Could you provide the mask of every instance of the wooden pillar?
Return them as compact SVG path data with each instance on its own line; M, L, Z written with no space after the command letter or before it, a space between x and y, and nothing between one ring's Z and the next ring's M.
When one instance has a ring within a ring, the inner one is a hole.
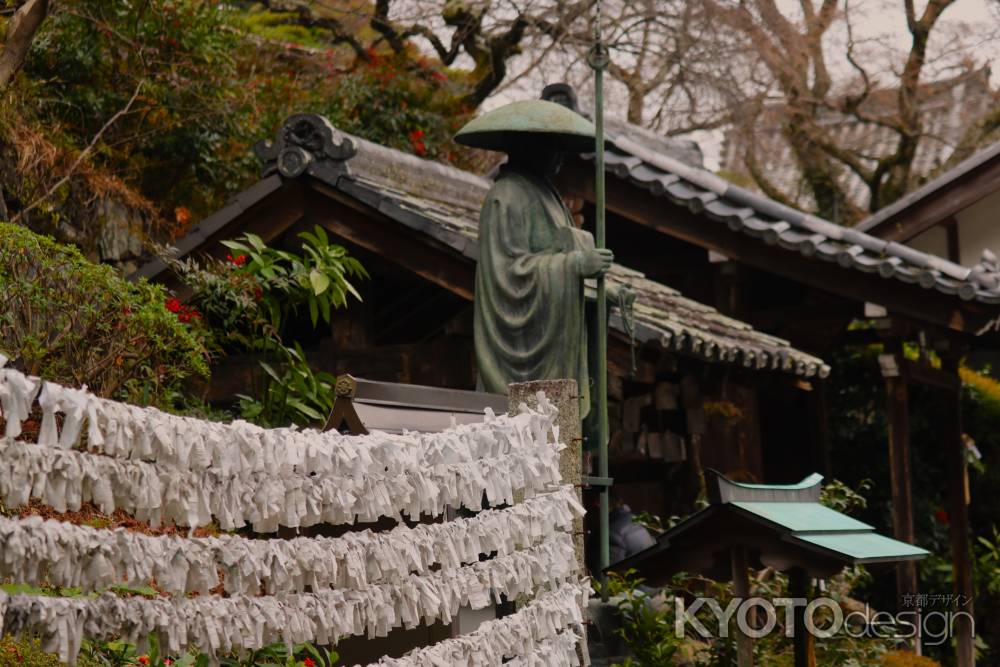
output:
M962 435L963 431L961 413L961 383L958 377L958 359L952 357L943 359L943 369L955 377L955 388L947 393L946 417L943 424L949 463L949 525L953 570L953 593L964 604L953 609L958 615L954 625L957 667L972 667L975 663L973 607L972 563L970 545L970 533L968 513L968 487L966 449Z
M749 597L748 559L746 549L742 547L734 547L731 551L731 561L734 596L746 601ZM740 631L737 624L735 631L737 650L737 667L752 667L754 663L753 656L753 639Z
M909 401L908 383L904 370L901 344L896 343L892 354L880 356L881 370L886 383L890 474L894 538L910 544L914 544L914 527L912 502L910 441L908 405ZM912 601L917 592L917 575L915 562L909 561L896 565L898 606L902 608L904 597Z
M793 625L794 663L795 667L816 667L815 644L815 637L806 629L805 618L805 611L806 605L799 605L794 608L793 615ZM789 592L791 598L802 598L808 602L811 595L810 578L807 572L799 567L789 571Z
M814 452L814 468L823 474L828 481L834 477L831 459L829 437L829 399L826 380L817 378L812 380L813 392L811 398L813 405L814 442L816 448Z

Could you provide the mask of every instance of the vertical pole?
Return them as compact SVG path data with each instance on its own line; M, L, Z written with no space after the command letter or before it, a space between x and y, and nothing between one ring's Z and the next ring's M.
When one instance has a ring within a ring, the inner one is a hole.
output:
M962 437L961 398L961 383L958 373L959 360L954 357L944 357L943 369L954 376L956 389L948 392L945 443L948 454L949 468L949 528L953 567L953 591L959 604L952 609L957 614L953 625L956 650L956 667L974 667L975 663L972 568L968 511L968 489L966 447Z
M805 605L795 605L793 619L794 667L816 667L815 646L813 635L807 630L805 622ZM808 603L810 596L810 579L808 573L800 568L794 568L789 574L789 596L794 599L799 598L805 599Z
M750 596L749 588L748 561L746 547L736 546L731 549L731 564L734 596L746 601ZM736 638L737 652L737 667L753 667L753 639L741 631L737 625L734 630Z
M895 539L911 544L915 542L912 504L910 440L908 407L909 403L908 383L903 367L902 345L897 342L888 351L892 350L892 363L883 365L882 369L886 384L890 474L893 528ZM907 561L896 565L898 606L902 608L905 600L915 600L917 591L917 576L915 562ZM919 638L915 638L915 651L920 654Z
M601 37L601 2L596 0L595 43L590 63L595 73L595 108L594 115L596 132L595 151L595 205L596 209L595 234L596 248L606 247L605 215L604 117L603 100L603 74L607 64L607 53ZM596 365L598 425L598 475L605 479L609 477L608 454L609 431L607 409L607 295L604 275L597 278L597 334ZM609 486L603 485L600 494L600 555L599 564L602 574L602 598L607 600L606 580L603 573L610 563L609 532Z

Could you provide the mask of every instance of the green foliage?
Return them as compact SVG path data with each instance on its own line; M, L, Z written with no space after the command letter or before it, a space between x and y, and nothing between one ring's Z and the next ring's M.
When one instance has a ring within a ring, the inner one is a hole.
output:
M225 667L249 667L257 665L289 667L301 667L307 664L315 665L315 667L324 667L335 664L339 657L336 652L307 643L295 645L290 652L284 644L279 643L271 645L240 659L222 659L221 664Z
M1000 533L994 525L991 533L987 536L978 536L974 545L975 564L974 571L976 577L980 580L976 590L987 592L995 596L1000 595Z
M94 642L84 640L77 665L84 667L131 667L141 665L151 667L208 667L213 664L229 667L279 666L284 667L329 667L337 663L338 657L337 652L308 643L296 644L290 652L284 643L276 643L242 656L225 656L214 662L208 655L191 652L180 655L164 655L160 650L157 638L152 635L147 638L148 650L143 650L124 641ZM4 664L0 656L0 667ZM38 663L47 665L56 663Z
M303 240L302 255L267 247L259 237L249 233L235 241L224 241L224 245L238 254L243 260L234 259L239 271L255 279L263 291L261 302L271 328L280 332L291 314L307 308L314 328L320 319L329 324L332 309L346 307L349 294L360 300L360 296L351 283L350 278L366 278L367 274L358 261L348 256L345 248L330 242L325 230L316 225L313 233L303 232L298 235Z
M656 606L651 597L638 587L643 581L636 577L633 569L622 575L612 574L609 578L609 583L615 580L614 589L620 590L618 606L624 624L619 632L632 654L621 667L645 667L674 664L686 641L676 636L672 605ZM697 653L697 661L690 664L708 664L702 651Z
M17 638L3 635L0 639L0 667L55 667L61 664L56 655L42 651L39 639Z
M196 332L163 307L166 296L162 288L144 281L130 283L117 276L111 268L89 263L78 251L16 225L0 224L0 347L12 360L13 365L28 373L71 386L87 385L90 390L101 396L121 398L134 403L164 404L168 395L190 376L208 376L206 352Z
M56 6L37 36L24 71L8 95L0 119L0 162L18 163L19 177L3 184L12 215L45 192L92 140L96 143L76 176L34 212L33 227L63 233L62 217L86 233L65 238L94 250L102 214L92 195L110 190L116 199L143 210L151 231L180 236L192 222L222 206L227 196L256 179L259 167L250 147L273 134L292 113L314 112L326 115L335 126L370 140L433 158L456 160L462 154L450 138L472 111L462 106L468 84L447 70L430 65L415 48L400 55L370 49L363 59L319 28L296 25L293 17L242 3L212 3L201 0L155 0L133 3L110 0L67 0ZM139 91L129 112L106 125Z
M982 452L984 465L977 462L970 464L969 477L972 502L968 509L973 543L976 632L984 660L996 662L1000 639L1000 599L998 565L990 545L996 542L994 527L1000 512L1000 467L993 464L1000 456L1000 385L986 373L960 368L963 387L961 407L963 430ZM870 346L843 352L830 361L834 370L828 381L831 399L831 452L835 475L846 484L856 487L867 479L889 480L888 468L885 384L880 375L877 357L882 346ZM948 484L941 471L948 470L947 447L943 447L941 426L948 399L943 392L914 383L910 384L911 463L916 543L933 553L918 566L920 593L949 594L953 591L950 549ZM871 485L866 507L855 510L861 519L875 526L881 532L892 535L891 502L889 484ZM858 585L862 595L876 609L892 609L896 603L893 578L882 577ZM934 657L944 660L950 653L949 646L929 648ZM918 351L907 348L910 356Z
M274 350L281 361L281 372L276 371L269 363L259 362L269 379L264 384L261 395L252 396L243 394L239 395L241 412L245 419L270 426L286 425L290 423L306 426L319 425L328 416L333 404L335 377L329 373L312 371L301 348L297 343L293 349L282 345Z
M243 418L266 425L317 425L328 415L333 403L335 378L328 373L313 371L299 343L286 344L290 327L307 315L312 330L321 323L330 324L332 310L346 307L350 297L361 299L352 282L368 277L365 270L343 247L332 243L324 230L318 226L312 231L299 234L303 242L301 254L269 247L257 235L249 234L224 244L233 252L225 261L167 260L173 269L193 291L188 307L199 313L212 335L212 348L223 354L254 353L267 357L259 365L261 373L253 394L240 396Z
M867 499L865 494L869 492L874 484L870 480L866 479L860 481L857 490L838 480L834 479L829 483L824 485L821 490L820 503L836 511L846 514L852 514L867 508Z
M199 209L217 205L219 193L242 184L250 161L232 159L245 152L245 146L235 147L232 141L240 136L239 117L233 113L240 105L235 77L241 39L229 26L229 12L222 4L192 0L158 0L132 3L118 0L65 0L48 18L34 43L25 73L34 82L44 82L44 93L33 98L35 115L63 130L64 136L82 148L110 117L123 108L141 82L141 88L134 112L118 120L99 145L100 160L135 184L142 193L168 211L181 204Z
M685 637L677 637L675 628L676 610L673 597L682 597L689 601L696 597L712 597L726 610L733 596L731 585L682 574L676 575L662 592L643 590L633 570L621 576L612 575L610 591L616 592L623 625L619 633L632 654L618 667L659 667L672 664L699 665L706 667L727 667L736 663L735 613L727 637L702 638L688 626ZM816 640L817 664L826 667L869 667L879 664L891 644L884 640L855 637L842 633L832 638ZM791 667L793 663L792 641L785 636L785 614L778 612L776 629L754 643L754 663L774 667ZM839 602L845 602L853 589L869 580L871 576L862 568L847 569L829 581L825 595ZM751 578L751 595L771 599L788 597L788 577L766 570ZM705 605L693 615L714 634L718 621ZM828 620L822 616L830 611L824 607L819 609L815 618L818 627L824 627Z

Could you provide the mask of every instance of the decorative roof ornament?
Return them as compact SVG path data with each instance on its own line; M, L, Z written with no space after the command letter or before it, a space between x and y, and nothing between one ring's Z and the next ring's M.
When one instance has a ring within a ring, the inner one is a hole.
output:
M970 278L981 286L986 289L996 291L1000 286L1000 262L994 252L989 249L983 249L981 256L980 262L973 266L970 272Z
M337 177L348 173L346 162L357 153L357 147L353 139L334 128L326 118L317 114L297 114L288 118L273 140L259 141L254 148L254 152L264 163L264 176L276 171L285 178L296 178L306 173L324 178Z

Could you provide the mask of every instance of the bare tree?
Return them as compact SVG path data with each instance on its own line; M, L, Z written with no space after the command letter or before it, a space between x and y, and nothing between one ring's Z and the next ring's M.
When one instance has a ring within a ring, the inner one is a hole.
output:
M980 25L965 31L979 40L946 39L939 19L955 0L928 0L919 8L913 0L890 4L876 0L800 0L795 5L768 0L605 0L602 28L611 50L609 107L635 123L669 136L726 127L747 177L769 196L789 204L809 206L827 218L850 222L899 198L928 174L914 170L918 150L935 142L955 147L952 160L962 159L1000 127L1000 112L994 104L969 121L963 138L937 136L928 125L921 106L943 90L932 81L952 68L961 72L980 44L996 38L996 29ZM545 48L535 43L525 48L547 57L512 64L517 71L504 86L520 86L522 95L537 90L557 72L587 92L591 75L584 58L592 43L593 12L563 22L563 32ZM886 12L897 12L907 27L905 49L890 40L855 34L865 19L884 18ZM772 156L783 151L790 153L798 173L793 186L775 170ZM841 130L849 125L862 129L848 137Z
M471 108L476 108L499 87L508 75L508 63L521 53L525 44L534 39L559 40L569 34L570 26L591 7L593 0L540 0L492 4L481 0L376 0L370 3L334 3L305 0L266 0L271 11L287 13L288 21L325 30L333 44L345 44L352 48L358 60L367 61L376 49L387 48L404 59L421 60L427 55L435 56L444 67L468 67L469 91L463 101Z
M39 28L49 11L49 0L27 0L16 9L8 22L2 51L0 51L0 90L5 89L22 66L26 58L32 42Z
M931 0L919 11L912 0L902 2L908 34L907 50L893 61L885 48L881 58L859 54L859 42L855 38L851 4L834 0L799 0L800 14L792 18L771 0L749 0L738 4L714 0L702 0L710 13L724 26L745 36L760 55L770 77L766 105L758 95L751 104L741 104L733 118L742 136L746 169L761 188L770 195L795 200L794 193L782 193L761 168L754 138L761 123L780 127L780 135L793 154L804 186L821 216L849 222L861 218L866 212L850 194L845 173L862 182L868 193L867 210L874 211L898 199L915 185L914 162L919 145L929 137L921 109L921 100L937 91L923 80L930 59L929 41L944 12L955 0ZM823 121L835 118L880 132L887 149L852 144L835 131L839 124ZM841 55L854 75L848 87L839 86L831 73L829 36L834 29L842 29L846 35ZM988 119L964 140L971 146L1000 123L1000 115L996 118Z

